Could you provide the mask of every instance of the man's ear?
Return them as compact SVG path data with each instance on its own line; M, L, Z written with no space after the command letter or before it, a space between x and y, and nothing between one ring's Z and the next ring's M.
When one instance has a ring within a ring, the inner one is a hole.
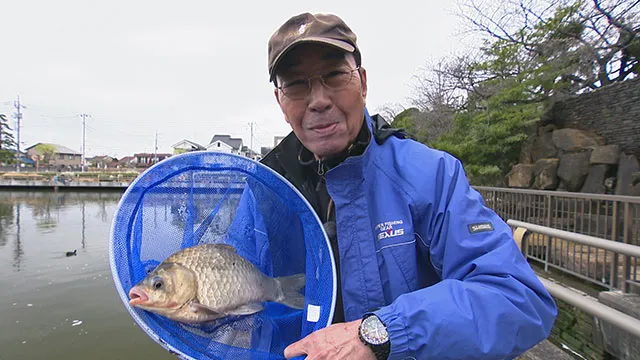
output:
M361 94L364 99L366 99L367 93L367 78L366 69L362 67L361 67L359 71L360 72L361 86Z
M284 110L283 105L280 98L280 93L278 89L276 88L274 88L274 95L278 104L279 105L284 116L286 122L289 123L290 123L288 119Z

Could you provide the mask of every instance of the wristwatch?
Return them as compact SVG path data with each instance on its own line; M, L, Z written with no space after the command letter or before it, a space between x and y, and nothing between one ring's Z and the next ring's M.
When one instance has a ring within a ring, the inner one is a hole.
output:
M388 332L385 325L383 323L375 314L366 314L363 318L358 330L360 340L372 350L377 360L387 360L390 353L390 342Z

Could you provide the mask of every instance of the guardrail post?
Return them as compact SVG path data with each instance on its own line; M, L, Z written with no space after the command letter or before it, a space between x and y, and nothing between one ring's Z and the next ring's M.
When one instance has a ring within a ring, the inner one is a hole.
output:
M546 238L547 245L545 251L544 267L544 271L547 272L549 271L549 263L551 255L552 239L552 237L547 235ZM547 215L547 222L546 226L551 227L552 212L552 208L551 204L552 198L550 194L548 194L547 197L547 210L548 208Z
M619 254L614 252L613 257L611 264L609 286L610 290L618 288L618 272L619 258ZM618 241L618 201L613 201L612 222L612 230L611 241Z
M629 281L631 270L629 258L628 256L623 256L623 265L622 284L621 289L624 293L628 293L631 291ZM629 245L630 239L629 240L630 225L630 215L629 202L624 202L623 227L623 242Z

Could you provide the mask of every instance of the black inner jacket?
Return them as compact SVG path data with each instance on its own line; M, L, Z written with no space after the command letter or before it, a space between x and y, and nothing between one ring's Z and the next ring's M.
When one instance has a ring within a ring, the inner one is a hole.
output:
M337 279L338 280L336 306L334 314L333 323L345 322L342 299L340 266L337 235L336 230L336 214L333 202L327 190L324 174L332 168L338 165L348 157L361 155L365 150L371 139L371 135L364 120L362 126L354 142L342 153L329 159L317 160L311 152L305 148L292 131L283 141L266 155L261 162L283 176L299 190L311 205L324 225L330 241L334 257L336 261ZM373 115L372 119L374 132L373 137L378 144L382 144L387 138L393 135L406 138L406 133L400 129L391 128L389 124L379 115Z

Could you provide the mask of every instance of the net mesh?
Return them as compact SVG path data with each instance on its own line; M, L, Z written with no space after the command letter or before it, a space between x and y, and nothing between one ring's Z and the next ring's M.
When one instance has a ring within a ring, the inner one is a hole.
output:
M153 166L138 177L123 194L113 220L110 245L111 270L121 299L133 318L150 337L182 359L282 359L285 346L331 323L335 301L335 267L326 235L318 218L302 195L279 175L260 163L236 155L210 152L193 152L171 157ZM131 307L128 301L128 291L167 257L181 249L204 243L226 243L234 246L239 254L257 266L265 274L275 278L305 272L305 308L299 311L277 303L264 303L264 310L253 315L226 318L202 325L186 325L146 311Z

